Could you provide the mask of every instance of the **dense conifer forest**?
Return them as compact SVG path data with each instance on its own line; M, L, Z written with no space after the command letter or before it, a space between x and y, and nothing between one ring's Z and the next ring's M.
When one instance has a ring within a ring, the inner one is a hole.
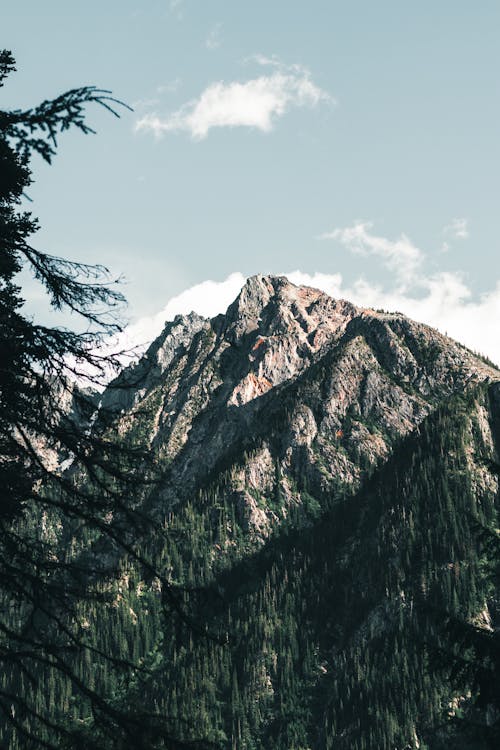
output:
M489 412L497 442L500 438L498 405L493 404L492 387L483 386L465 395L452 397L395 449L392 458L371 473L358 492L339 486L336 493L310 499L263 548L251 550L220 483L209 485L184 509L163 519L169 534L145 539L142 553L153 560L184 596L182 608L165 607L158 579L147 580L128 561L115 584L103 583L109 600L80 605L79 618L91 646L76 658L81 690L59 672L37 666L34 683L19 671L2 673L2 690L21 693L35 708L42 722L36 729L51 746L60 742L42 718L77 728L88 746L106 747L107 740L95 726L86 688L111 697L118 707L144 710L144 746L156 747L153 713L167 716L176 737L214 747L251 750L411 748L493 748L498 740L498 715L477 706L479 670L495 681L495 641L489 629L482 632L492 642L481 654L446 623L474 623L479 626L486 607L497 609L498 541L489 544L497 532L496 488L478 484L485 449L477 416L479 407ZM83 555L92 542L68 530L59 541L66 554ZM17 750L31 745L10 726L2 729L4 746ZM137 664L133 673L99 657L100 651ZM259 502L273 504L277 498L260 497ZM57 525L48 519L46 534Z

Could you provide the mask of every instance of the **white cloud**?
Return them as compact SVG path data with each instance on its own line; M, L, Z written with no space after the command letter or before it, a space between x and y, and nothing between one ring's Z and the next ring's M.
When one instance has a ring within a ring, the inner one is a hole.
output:
M469 237L468 222L467 218L454 218L448 225L444 227L443 232L444 235L457 239L466 239Z
M387 268L394 273L399 281L406 284L413 279L424 258L423 252L412 243L403 233L396 241L372 234L369 230L374 226L369 222L357 222L352 227L338 228L320 235L319 239L329 239L338 241L353 253L364 255L374 255L380 257Z
M205 41L205 45L208 50L213 51L219 48L221 43L221 39L222 23L216 23L212 28L207 36Z
M271 65L275 68L273 72L244 82L237 81L226 83L222 81L210 84L197 99L192 100L170 115L162 117L153 112L138 119L135 126L136 131L144 131L151 132L158 137L168 133L186 131L195 140L204 139L212 128L223 127L249 127L265 132L271 131L276 120L282 116L293 107L314 107L323 101L332 101L331 96L314 83L308 70L297 65L286 67L275 60L263 59L258 64Z

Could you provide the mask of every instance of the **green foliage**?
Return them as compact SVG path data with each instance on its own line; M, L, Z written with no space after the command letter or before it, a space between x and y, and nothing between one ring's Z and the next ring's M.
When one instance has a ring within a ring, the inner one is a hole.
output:
M206 488L197 500L167 517L168 536L149 540L141 553L155 559L167 577L189 589L184 602L198 628L186 627L175 608L166 618L158 581L145 581L132 566L113 588L112 602L88 604L83 612L94 647L144 666L132 679L125 672L122 680L91 652L79 659L82 681L112 695L120 706L144 705L170 720L175 736L188 741L204 737L220 748L258 750L360 750L417 747L439 750L444 746L486 748L492 734L475 702L478 687L471 672L456 670L459 655L477 665L477 645L461 642L441 625L445 618L471 623L495 592L492 574L495 557L481 530L498 526L494 489L478 486L478 464L470 461L472 447L478 459L486 449L473 427L477 404L488 409L488 392L480 389L471 395L451 399L396 449L392 458L355 493L341 492L325 511L305 489L300 490L306 513L260 548L250 549L235 508L219 484ZM55 704L92 734L93 720L89 705L57 674L45 680L51 690L35 693L40 711L54 710ZM480 668L492 668L486 656Z

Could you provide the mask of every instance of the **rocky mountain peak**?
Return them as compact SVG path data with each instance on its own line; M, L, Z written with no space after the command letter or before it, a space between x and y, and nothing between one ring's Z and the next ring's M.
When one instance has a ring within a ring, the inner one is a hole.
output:
M301 339L306 340L309 336L309 344L316 349L319 341L314 345L312 335L320 325L324 331L336 331L360 311L348 302L334 300L320 290L304 286L296 286L283 276L269 276L257 275L249 278L236 299L229 307L224 317L224 335L234 343L253 333L264 335L288 335L293 332Z
M202 632L185 646L176 619L156 617L156 607L164 600L155 582L140 581L125 568L120 594L112 604L112 622L132 623L124 642L127 652L135 633L149 634L155 622L161 622L161 652L171 655L159 664L158 699L170 689L193 715L208 714L224 738L234 729L234 709L247 711L250 742L234 740L232 746L297 748L297 733L275 742L274 728L288 725L290 716L311 717L310 735L299 746L316 748L420 747L416 723L433 704L442 730L442 708L452 707L439 681L431 705L428 639L416 608L425 602L425 621L439 600L446 618L463 606L469 629L496 632L499 596L491 597L482 541L474 552L474 537L484 519L497 529L500 438L500 372L447 336L401 315L362 309L312 288L296 286L283 277L257 276L250 278L226 313L209 320L192 313L170 321L139 363L125 371L103 399L114 399L119 411L117 430L126 442L148 443L159 464L161 479L147 495L144 507L163 532L146 545L147 555L157 554L168 580L195 594L194 610L214 633L234 633L218 654ZM396 736L394 697L400 696L405 735ZM391 734L372 733L370 722L386 715ZM413 685L427 686L421 704L416 704ZM98 610L94 623L104 622L103 633L109 643L109 624ZM148 605L142 627L138 604L142 596ZM360 714L369 730L358 743ZM121 601L131 606L117 619L116 610ZM318 726L328 728L332 742L317 733ZM429 747L459 746L452 742L426 743Z
M335 300L319 290L292 284L286 277L254 276L249 279L226 313L208 321L194 313L170 322L139 363L125 371L102 401L114 402L122 412L121 429L124 435L136 422L130 414L144 415L141 430L168 460L171 478L165 490L165 503L177 504L225 470L225 483L241 513L259 537L264 538L288 504L301 502L296 482L305 483L318 497L339 483L355 485L361 480L363 471L388 457L397 441L412 431L447 398L483 382L500 380L500 373L460 345L428 327L401 316L358 308L346 300ZM257 503L256 497L280 496L281 510Z

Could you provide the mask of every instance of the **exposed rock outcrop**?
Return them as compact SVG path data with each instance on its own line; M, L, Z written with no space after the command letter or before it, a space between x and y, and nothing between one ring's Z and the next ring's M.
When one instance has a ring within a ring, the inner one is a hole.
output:
M169 464L169 477L162 491L165 508L181 503L207 486L216 486L236 503L240 515L247 518L249 531L261 539L286 515L288 506L301 504L306 492L320 497L344 484L356 485L365 470L387 457L396 441L416 428L445 398L479 383L499 380L500 373L457 343L430 328L399 315L361 309L344 300L335 300L319 290L292 285L285 277L257 276L250 278L225 314L208 321L193 313L175 318L137 364L125 370L103 396L103 404L120 412L122 432L130 431L137 421L130 416L137 413L151 443Z

